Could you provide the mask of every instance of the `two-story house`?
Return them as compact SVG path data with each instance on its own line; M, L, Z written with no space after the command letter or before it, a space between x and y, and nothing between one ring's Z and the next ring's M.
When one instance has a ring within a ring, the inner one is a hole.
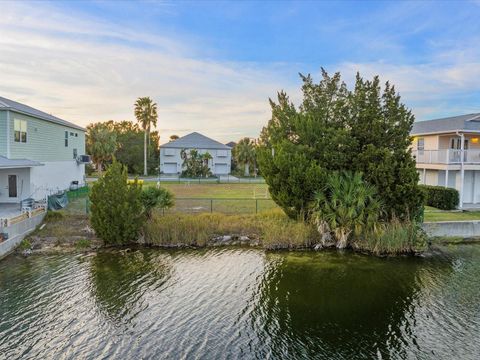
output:
M160 171L164 174L180 174L182 171L183 160L181 157L181 151L195 149L202 153L208 152L212 157L209 161L208 165L211 171L215 175L225 175L230 173L231 169L231 149L230 147L196 132L194 132L178 139L167 143L160 146Z
M411 133L413 137L412 152L416 160L416 165L420 178L420 184L443 186L458 189L460 196L460 208L470 208L480 205L480 113L416 122L415 121Z
M28 198L39 200L50 194L69 188L72 182L84 183L85 163L89 161L88 157L83 156L85 152L85 129L81 127L31 107L5 98L0 97L0 203L16 203Z

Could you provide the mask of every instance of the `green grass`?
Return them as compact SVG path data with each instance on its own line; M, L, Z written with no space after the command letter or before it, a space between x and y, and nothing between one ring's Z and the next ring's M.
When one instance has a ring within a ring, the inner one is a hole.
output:
M480 220L480 211L445 211L439 210L435 208L426 206L425 208L424 219L425 222L446 221L455 221L476 220Z

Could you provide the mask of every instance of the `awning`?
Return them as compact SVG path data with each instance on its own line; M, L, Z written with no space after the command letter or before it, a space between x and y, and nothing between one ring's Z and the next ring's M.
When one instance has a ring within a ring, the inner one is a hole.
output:
M36 166L42 166L45 165L37 161L26 159L9 159L5 157L1 156L0 157L0 169L22 168L28 168Z

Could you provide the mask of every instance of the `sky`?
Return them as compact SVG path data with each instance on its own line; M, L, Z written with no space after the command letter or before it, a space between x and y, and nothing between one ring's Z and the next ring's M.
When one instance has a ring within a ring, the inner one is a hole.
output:
M133 105L137 97L150 96L158 105L158 127L162 144L173 134L182 136L195 130L223 142L235 141L245 136L256 137L270 118L269 98L275 98L278 91L285 90L297 105L301 100L299 73L309 74L319 81L321 66L330 73L339 72L350 87L357 71L366 79L378 74L383 82L388 80L395 85L404 102L415 114L417 121L480 111L480 1L384 1L344 1L338 2L316 1L174 1L52 1L14 2L2 1L0 5L0 96L22 102L83 126L93 122L112 120L134 120Z

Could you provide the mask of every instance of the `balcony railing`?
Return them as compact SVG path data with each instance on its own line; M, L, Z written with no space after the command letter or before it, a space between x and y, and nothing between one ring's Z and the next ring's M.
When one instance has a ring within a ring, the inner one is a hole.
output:
M412 151L412 154L415 158L417 163L430 164L462 164L462 150L446 149L441 149L439 150L416 150ZM463 150L463 164L480 164L480 150L474 149L476 150Z

